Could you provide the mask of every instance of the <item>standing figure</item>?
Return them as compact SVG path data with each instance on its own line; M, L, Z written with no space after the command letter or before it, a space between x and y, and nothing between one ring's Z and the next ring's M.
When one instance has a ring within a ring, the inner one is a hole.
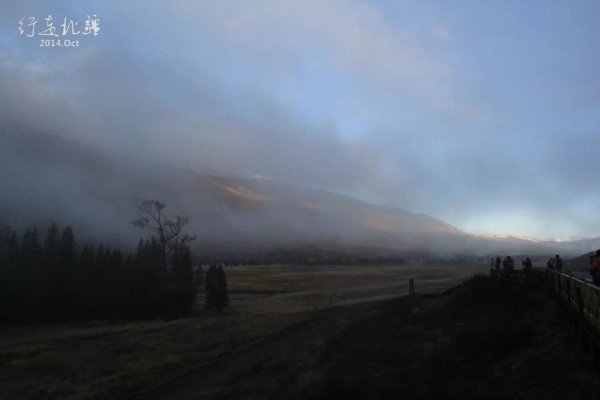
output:
M514 269L514 258L513 260L511 256L506 256L502 263L504 271L510 271Z
M498 270L500 269L501 262L501 258L498 256L497 258L496 256L495 263L495 269Z
M509 270L509 266L510 262L507 255L507 257L504 258L502 262L503 269L504 271L508 271Z
M515 264L514 260L511 256L507 256L507 257L509 261L509 268L511 271L514 270L514 266Z
M554 267L555 269L559 271L562 271L563 263L563 261L558 254L555 256Z
M533 274L533 268L531 259L529 257L525 257L527 258L523 261L523 269L527 282L531 282Z

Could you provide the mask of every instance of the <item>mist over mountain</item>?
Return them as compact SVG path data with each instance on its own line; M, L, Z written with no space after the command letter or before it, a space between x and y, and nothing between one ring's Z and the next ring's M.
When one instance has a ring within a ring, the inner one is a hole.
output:
M0 1L0 124L14 123L17 128L50 133L142 165L160 163L204 174L212 168L214 175L240 177L264 176L286 184L350 195L363 201L425 213L467 231L551 238L597 236L600 229L599 189L597 160L599 25L589 19L598 11L592 3L545 6L542 19L538 3L468 4L469 12L455 5L356 0L304 1L195 2L176 0L168 3L133 1L117 5L107 2L26 1ZM38 39L48 14L53 15L56 29L65 16L83 23L88 13L100 18L100 33L86 36L80 48L41 48ZM18 30L22 17L36 18L37 24Z
M193 244L199 254L227 254L231 256L251 254L266 254L278 250L299 251L307 246L351 254L402 256L409 254L443 258L461 255L481 256L491 254L548 254L559 251L575 254L590 250L598 241L557 243L510 238L486 238L466 233L444 222L426 215L367 203L346 195L296 186L263 177L247 177L226 175L207 167L199 171L178 168L169 164L111 155L69 139L31 128L5 124L0 135L0 182L4 193L0 200L0 222L18 228L47 225L53 221L73 225L84 240L101 240L107 243L132 248L139 237L150 234L132 226L129 222L140 215L138 208L142 200L157 199L167 204L167 212L171 215L184 215L190 217L189 232L197 236Z

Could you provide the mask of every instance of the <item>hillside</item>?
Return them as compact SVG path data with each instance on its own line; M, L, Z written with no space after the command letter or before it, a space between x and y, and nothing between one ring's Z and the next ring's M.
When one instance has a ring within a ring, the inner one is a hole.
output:
M573 269L579 271L589 271L591 266L590 261L590 257L594 255L595 255L595 251L591 251L591 252L586 253L576 257L569 260L568 261Z
M240 256L293 253L311 257L337 259L339 254L361 254L368 258L439 258L474 255L481 256L503 254L551 254L560 251L578 254L589 249L575 243L537 242L515 238L503 239L486 238L468 234L438 219L404 210L370 204L342 194L305 188L260 177L242 177L223 174L206 167L195 170L176 168L169 164L116 155L109 156L100 150L57 136L22 128L4 126L0 135L0 183L5 190L0 202L0 224L10 224L16 227L45 226L53 221L72 224L86 238L114 245L133 246L142 234L128 223L138 215L137 207L143 199L159 199L167 204L172 214L188 215L191 219L190 230L198 236L193 245L204 254L233 254Z

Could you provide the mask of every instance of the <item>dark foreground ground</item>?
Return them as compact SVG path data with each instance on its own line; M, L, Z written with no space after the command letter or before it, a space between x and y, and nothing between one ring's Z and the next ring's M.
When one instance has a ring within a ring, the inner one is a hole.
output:
M258 312L254 314L229 312L226 316L209 316L177 321L76 328L68 332L62 327L43 327L20 338L8 331L0 340L0 397L10 399L385 399L475 398L480 399L583 399L600 398L600 379L589 356L583 352L579 334L557 302L543 285L533 288L518 284L493 281L486 277L475 277L445 295L374 301L291 313Z
M489 277L474 277L447 295L436 298L396 299L383 304L377 313L337 336L329 344L320 362L324 378L306 388L304 394L310 398L347 398L358 399L399 398L418 399L443 398L510 399L585 399L600 398L600 377L594 368L591 358L584 353L580 335L556 300L544 285L533 288L521 284L493 281Z

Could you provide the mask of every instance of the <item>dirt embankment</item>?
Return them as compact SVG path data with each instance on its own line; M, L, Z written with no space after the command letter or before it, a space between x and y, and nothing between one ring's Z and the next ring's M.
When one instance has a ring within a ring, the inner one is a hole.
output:
M592 360L583 351L580 333L569 321L564 311L545 286L541 285L534 288L519 284L494 281L486 277L475 277L447 295L436 298L398 299L386 302L377 313L329 341L320 361L321 377L303 389L298 398L336 398L359 399L394 398L427 399L431 398L524 399L583 399L600 398L600 377L594 368Z

